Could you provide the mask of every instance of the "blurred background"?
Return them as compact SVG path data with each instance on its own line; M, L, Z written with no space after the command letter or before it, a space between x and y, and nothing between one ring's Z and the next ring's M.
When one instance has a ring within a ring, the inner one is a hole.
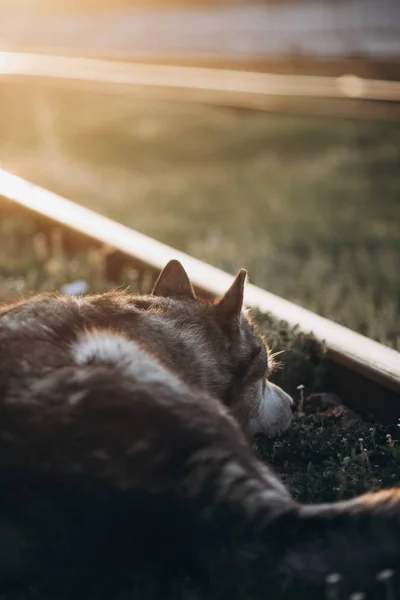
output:
M248 269L251 282L400 350L400 4L398 0L267 0L256 2L231 1L35 0L1 0L0 13L0 166L231 273L242 266ZM227 69L239 83L223 94L193 92L193 87L203 87L205 73L197 71L179 72L179 86L103 84L67 79L10 76L11 52L17 52L105 59L115 61L115 70L122 73L121 61L133 68L137 63L212 68L217 87ZM273 80L266 80L260 93L239 91L242 72L285 75L277 89ZM336 93L322 93L327 86Z

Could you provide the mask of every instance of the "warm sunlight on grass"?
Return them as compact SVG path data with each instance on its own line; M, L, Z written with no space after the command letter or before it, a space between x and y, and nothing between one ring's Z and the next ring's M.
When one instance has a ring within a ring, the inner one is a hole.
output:
M393 123L332 119L286 117L208 107L141 100L134 97L49 89L33 84L24 89L11 83L1 89L4 110L0 115L0 159L3 167L198 258L231 272L245 265L253 283L400 349L399 276L400 173L399 169L400 125Z
M95 214L97 223L93 217L93 212L83 207L77 206L69 200L60 197L49 190L42 189L0 168L0 194L8 198L16 201L34 213L42 214L44 212L51 218L62 221L64 225L86 232L95 237L99 231L107 223L102 223L104 219ZM114 240L109 243L112 244Z

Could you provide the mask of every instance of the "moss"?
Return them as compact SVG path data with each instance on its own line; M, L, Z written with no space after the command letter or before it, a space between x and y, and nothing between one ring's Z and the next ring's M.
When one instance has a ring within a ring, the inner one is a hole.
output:
M362 493L400 485L400 451L397 440L399 436L396 428L367 423L348 411L344 411L339 417L312 414L296 418L290 431L274 442L258 441L255 445L256 452L261 459L273 466L296 498L303 502L311 503L340 500L353 497Z

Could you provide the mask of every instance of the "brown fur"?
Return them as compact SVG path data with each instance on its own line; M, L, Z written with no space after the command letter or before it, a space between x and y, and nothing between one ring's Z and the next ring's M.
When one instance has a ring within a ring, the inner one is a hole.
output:
M133 555L166 561L218 562L223 556L232 561L239 554L245 564L264 562L257 574L260 592L267 578L280 572L320 588L331 571L340 571L348 589L375 587L379 570L400 566L400 493L393 491L341 504L316 507L299 507L272 472L252 455L247 439L259 411L255 390L268 385L268 349L242 311L244 276L241 272L230 289L217 304L198 300L182 267L173 260L160 277L151 296L139 298L117 293L81 298L45 295L3 307L0 316L0 530L0 570L4 582L24 571L34 577L89 567L132 569Z

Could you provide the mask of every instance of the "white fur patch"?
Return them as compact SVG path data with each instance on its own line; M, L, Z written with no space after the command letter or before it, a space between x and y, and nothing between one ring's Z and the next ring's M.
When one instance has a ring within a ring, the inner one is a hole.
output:
M74 344L72 350L74 359L77 364L82 366L92 362L116 365L126 375L131 377L137 381L148 384L164 384L178 393L186 391L186 386L179 378L166 368L154 357L132 340L127 339L121 334L108 331L94 330L83 333Z
M120 365L125 365L131 363L133 357L138 351L138 346L133 342L119 335L103 331L94 331L83 334L74 346L73 352L76 363L80 365L86 364L92 361L110 363Z

